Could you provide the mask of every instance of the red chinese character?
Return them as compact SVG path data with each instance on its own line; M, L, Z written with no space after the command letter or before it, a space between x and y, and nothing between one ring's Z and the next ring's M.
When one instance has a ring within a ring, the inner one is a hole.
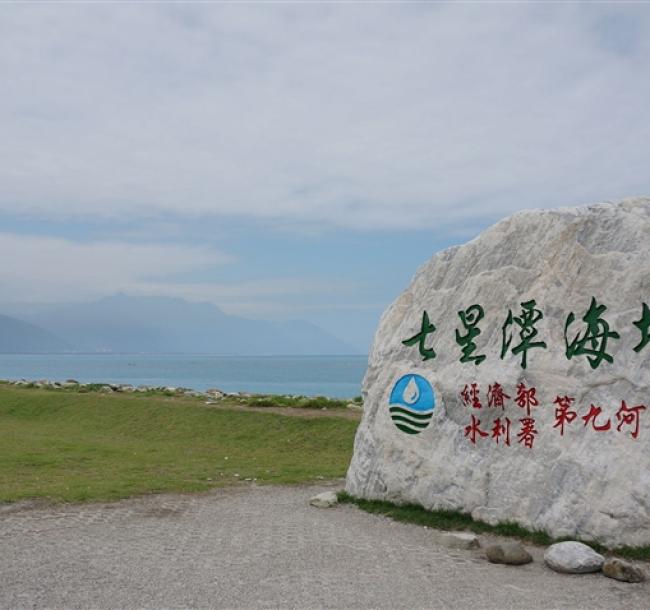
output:
M463 402L464 406L468 406L471 402L471 398L469 390L468 385L466 384L459 394Z
M487 437L488 433L480 429L480 420L477 420L475 416L472 413L471 418L471 424L465 427L465 436L474 444L476 444L476 440L477 434L483 437Z
M504 403L505 399L510 399L510 396L505 394L503 388L500 384L495 382L493 385L489 385L488 392L488 407L500 407L504 410Z
M620 432L623 425L629 425L634 424L635 428L631 435L635 440L638 436L639 430L639 412L647 409L644 405L640 405L633 407L627 407L626 402L622 401L621 407L616 414L616 416L619 421L617 428Z
M578 414L574 411L571 411L570 408L575 399L567 396L557 396L553 403L558 405L555 411L555 420L554 428L559 427L561 435L563 436L565 424L573 422L576 418Z
M592 422L592 426L595 431L608 431L611 427L611 421L612 420L608 419L606 424L597 425L596 422L597 417L602 413L602 409L592 404L589 413L585 416L582 417L585 427L589 424L590 420Z
M500 418L494 419L494 424L492 430L492 436L495 440L496 444L499 444L499 438L503 436L504 438L504 443L506 446L510 446L510 429L511 421L506 417L502 422Z
M531 413L531 407L538 406L538 400L536 397L536 388L532 387L529 389L521 382L517 387L517 395L515 399L516 403L518 406L527 410L527 416L530 417Z
M518 442L523 444L530 449L532 449L535 438L538 432L535 428L535 419L528 417L526 417L519 420L522 425L521 429L517 436L519 438Z
M479 396L479 389L477 383L472 383L470 388L467 384L460 393L462 399L465 406L469 406L471 404L472 408L481 409L482 407Z

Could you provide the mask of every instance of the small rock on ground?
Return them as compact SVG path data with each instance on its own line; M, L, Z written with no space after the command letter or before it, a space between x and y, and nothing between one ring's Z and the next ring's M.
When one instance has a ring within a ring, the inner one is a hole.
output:
M552 569L557 572L578 574L596 572L602 569L604 561L604 557L585 544L575 541L568 541L554 544L549 547L544 554L545 563Z
M520 542L504 542L502 543L494 544L487 547L485 551L488 560L492 563L496 563L512 565L522 565L532 562L532 557Z
M477 548L480 546L479 541L477 536L471 533L465 532L440 532L434 534L435 541L448 548L461 549L468 550Z
M331 491L327 491L319 494L313 497L309 500L310 505L320 508L328 508L334 506L338 503L338 498L336 493Z
M616 558L607 558L602 567L602 570L605 576L624 582L636 583L643 582L646 578L645 572L639 567L629 562Z

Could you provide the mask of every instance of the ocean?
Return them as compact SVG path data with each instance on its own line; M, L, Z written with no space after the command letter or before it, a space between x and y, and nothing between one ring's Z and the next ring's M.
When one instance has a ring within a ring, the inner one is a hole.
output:
M0 379L13 380L17 379L63 381L70 378L83 383L94 382L120 383L138 385L185 387L200 390L216 387L228 392L239 392L324 396L335 398L350 398L360 395L362 381L367 365L367 356L289 356L245 357L213 355L141 354L0 354Z

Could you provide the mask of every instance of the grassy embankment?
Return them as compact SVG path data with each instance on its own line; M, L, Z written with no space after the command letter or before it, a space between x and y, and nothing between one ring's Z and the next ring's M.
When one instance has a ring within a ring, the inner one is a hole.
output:
M228 400L215 409L194 398L170 397L159 395L86 392L27 388L0 384L0 502L44 497L55 501L110 500L146 493L168 491L200 491L248 480L264 483L295 483L343 477L350 459L357 420L338 416L336 411L311 418L307 412L300 417L228 409Z

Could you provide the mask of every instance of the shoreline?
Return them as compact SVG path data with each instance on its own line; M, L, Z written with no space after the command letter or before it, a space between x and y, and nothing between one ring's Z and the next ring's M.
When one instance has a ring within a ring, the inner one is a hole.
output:
M68 378L89 384L145 386L162 390L168 387L186 389L201 392L216 388L226 393L236 395L240 393L313 396L326 396L343 400L360 394L362 381L367 368L367 358L363 356L349 357L328 356L296 357L232 357L196 355L135 355L97 354L86 356L80 354L7 356L0 354L0 379L65 383Z
M278 394L241 392L226 392L218 388L212 388L202 391L187 387L136 385L124 383L86 382L80 382L71 378L64 381L54 381L46 379L30 380L22 378L18 380L0 379L0 385L51 390L65 390L86 393L94 392L106 394L121 393L127 394L160 395L170 397L196 398L205 400L205 404L212 404L229 399L239 402L245 402L253 406L275 406L313 408L346 408L354 410L363 410L361 396L346 398L333 398L325 396L309 396L293 394Z

